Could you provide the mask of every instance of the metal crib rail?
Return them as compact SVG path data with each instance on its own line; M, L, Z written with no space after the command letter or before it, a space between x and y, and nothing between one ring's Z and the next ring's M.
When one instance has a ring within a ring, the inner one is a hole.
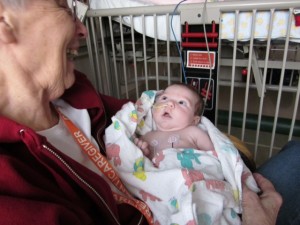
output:
M212 2L206 5L206 17L202 14L203 4L182 4L174 13L180 16L181 24L188 20L190 24L199 24L199 18L206 22L215 21L219 24L222 12L235 12L235 22L234 39L228 44L227 40L219 39L218 47L218 74L216 118L215 125L225 132L236 136L246 143L253 152L257 164L261 163L278 151L286 141L293 139L300 139L299 128L300 115L299 108L300 84L300 62L299 43L292 43L289 38L291 28L293 24L293 10L300 7L299 0L278 1L259 1ZM171 5L155 6L98 10L88 10L86 24L89 32L89 37L87 41L90 63L94 76L93 80L97 89L103 93L120 98L138 98L142 91L149 89L160 89L173 82L177 82L182 80L180 73L182 64L178 55L174 54L175 42L170 41L171 29L169 25L175 6ZM270 11L269 31L273 29L274 12L284 9L288 11L287 38L281 41L278 46L282 46L281 55L277 60L273 49L276 44L272 38L270 31L263 43L254 39L255 27L255 21L259 11ZM252 16L251 38L245 42L241 42L238 38L239 15L243 12L250 12ZM145 34L147 15L153 17L154 38L149 38ZM142 30L144 31L140 34L135 31L135 25L133 21L136 16L141 16ZM164 28L167 32L167 39L162 41L158 37L158 32ZM157 17L165 15L166 27L159 24ZM247 72L244 80L239 76L242 68ZM266 117L269 125L272 120L272 129L265 129ZM295 49L295 58L291 60L290 48ZM239 124L235 123L237 115L243 119ZM132 23L128 25L124 23L125 16ZM248 49L246 53L241 57L240 50ZM231 50L231 54L226 55L227 48ZM283 125L285 132L279 131ZM274 77L279 79L274 83ZM221 25L218 33L222 32ZM289 82L285 81L289 76ZM253 126L249 126L249 120Z

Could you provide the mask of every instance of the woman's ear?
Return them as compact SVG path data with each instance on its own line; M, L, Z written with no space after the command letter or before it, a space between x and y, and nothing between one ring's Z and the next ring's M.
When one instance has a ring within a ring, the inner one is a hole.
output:
M199 116L194 116L194 125L200 124L199 123L201 119L201 117Z
M10 15L6 10L6 9L0 1L0 42L5 43L12 43L16 41L16 39L13 28L12 24L10 22Z

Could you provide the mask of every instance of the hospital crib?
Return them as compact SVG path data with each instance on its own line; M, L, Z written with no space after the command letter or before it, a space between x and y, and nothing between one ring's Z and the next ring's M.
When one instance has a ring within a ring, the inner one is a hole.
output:
M86 44L88 50L90 77L94 85L100 92L120 98L137 99L144 90L153 89L157 90L165 88L168 84L176 82L187 82L198 88L199 92L208 103L206 111L216 126L223 132L234 136L242 140L251 152L257 165L262 163L278 151L290 139L300 139L300 115L299 106L300 84L299 80L300 66L300 29L299 18L300 4L298 0L277 1L256 1L231 1L191 3L187 1L169 5L138 5L134 7L128 2L129 7L119 6L102 6L90 1L90 8L87 13L85 22L89 32ZM106 1L97 1L102 3Z

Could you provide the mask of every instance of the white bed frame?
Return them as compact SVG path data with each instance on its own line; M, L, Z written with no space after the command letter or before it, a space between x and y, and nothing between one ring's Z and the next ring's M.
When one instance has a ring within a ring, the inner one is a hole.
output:
M272 40L270 34L264 42L258 42L252 38L246 42L240 42L235 35L232 41L218 39L218 47L216 113L215 125L221 130L242 139L253 153L256 163L260 164L277 152L290 139L300 139L300 112L299 107L300 85L299 77L300 71L300 43L290 41L288 32L286 39L278 41ZM86 22L89 33L87 44L92 75L91 79L96 87L100 92L120 98L138 98L142 91L149 89L161 89L173 82L182 81L181 65L175 43L168 39L163 41L156 38L149 38L144 34L138 34L134 29L134 24L128 27L116 21L123 21L123 16L132 19L137 16L141 17L143 22L145 17L150 16L154 18L153 28L156 33L165 28L168 35L172 35L169 26L165 27L157 23L157 17L163 15L169 22L174 11L176 5L165 5L116 9L88 10ZM206 3L206 16L203 12L203 3L179 5L175 13L179 15L182 26L187 20L190 25L215 22L219 25L222 13L233 11L237 17L241 12L252 12L255 18L256 13L262 11L269 11L272 19L275 11L280 10L287 10L290 19L286 29L290 30L294 9L300 9L300 0L275 0L255 1L218 2ZM241 75L242 71L246 72L245 80ZM218 33L222 32L221 25ZM239 33L236 28L234 34ZM251 32L254 36L254 27ZM268 29L272 30L272 24Z

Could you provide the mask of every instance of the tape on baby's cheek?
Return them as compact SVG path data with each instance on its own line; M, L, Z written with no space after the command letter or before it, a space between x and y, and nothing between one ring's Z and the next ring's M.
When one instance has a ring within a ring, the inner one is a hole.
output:
M153 109L158 111L163 109L163 108L167 107L167 104L165 103L157 103L153 105Z

